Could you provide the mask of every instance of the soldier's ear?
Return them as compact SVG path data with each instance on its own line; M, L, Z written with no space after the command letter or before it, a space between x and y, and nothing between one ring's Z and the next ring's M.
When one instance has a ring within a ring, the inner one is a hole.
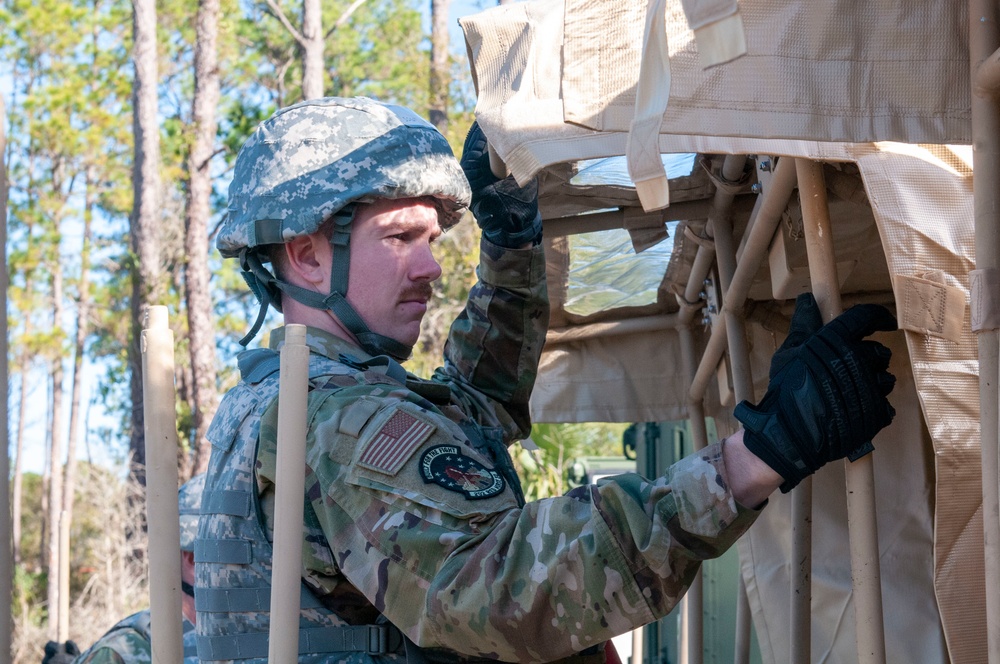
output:
M321 292L326 292L329 286L331 251L329 240L321 233L298 236L285 243L284 247L287 259L287 273L286 278L289 282Z

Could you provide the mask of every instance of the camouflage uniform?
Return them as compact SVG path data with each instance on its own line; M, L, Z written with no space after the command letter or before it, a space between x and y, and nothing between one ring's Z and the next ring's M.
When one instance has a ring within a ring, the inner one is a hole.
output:
M325 608L340 618L326 624L373 624L382 614L416 643L481 658L515 662L545 662L570 655L666 614L687 588L701 559L718 556L751 524L754 514L737 507L727 488L718 444L674 466L664 477L650 483L636 475L621 476L554 498L523 505L504 445L528 435L528 398L544 333L544 263L541 248L501 252L484 242L480 278L467 308L451 331L444 365L429 382L398 375L348 342L310 328L307 341L315 355L333 360L312 379L309 406L304 582ZM247 450L256 449L256 496L267 534L272 525L277 409L273 402L262 415L258 440L245 441ZM245 405L226 398L212 426L216 434L237 430ZM359 654L319 661L405 661L401 655L373 659ZM225 579L207 578L199 564L198 585L221 587ZM272 332L272 347L279 348L284 335Z
M149 610L144 610L128 617L116 624L89 649L74 659L74 664L149 664L152 660L150 636L150 617ZM195 628L188 620L183 620L184 662L188 664L197 664L198 660L196 652Z
M300 614L300 662L506 661L511 662L602 661L605 640L666 615L689 586L701 560L721 554L749 527L757 513L738 507L727 487L720 443L680 462L655 482L627 474L526 506L506 447L530 433L529 401L548 322L543 248L505 249L483 239L478 277L465 310L452 326L443 365L429 381L411 375L354 329L362 347L309 327L310 364L303 561L303 602ZM336 313L337 285L321 304L291 290L252 261L265 235L272 244L312 231L347 203L381 197L436 196L444 200L442 226L454 221L453 204L467 204L467 190L416 186L440 176L441 158L408 172L405 192L380 170L379 158L396 154L382 149L398 122L390 108L361 100L319 100L294 106L257 130L237 161L228 220L217 241L224 256L239 256L248 280L264 304L277 293ZM266 660L277 422L277 352L285 336L279 329L271 334L271 347L240 354L241 382L223 399L209 433L213 448L196 550L196 599L201 660ZM407 118L405 161L448 149L442 138ZM371 653L357 638L381 629L387 619L407 637L407 655L388 647ZM350 108L353 125L344 129L340 107ZM342 246L333 237L334 264ZM265 215L250 206L270 206ZM355 189L343 197L336 187Z

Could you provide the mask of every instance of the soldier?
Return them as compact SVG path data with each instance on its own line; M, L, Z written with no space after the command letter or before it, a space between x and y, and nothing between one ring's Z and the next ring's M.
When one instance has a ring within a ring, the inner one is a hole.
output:
M185 663L197 664L194 623L196 619L194 600L194 546L205 479L205 474L193 478L182 486L178 493L180 521L180 552L182 563L182 587L184 595L182 599L184 646ZM150 632L150 613L148 609L134 614L117 623L89 649L71 661L75 664L149 664L152 660ZM52 658L65 656L55 652L54 644L50 643L46 650L48 656L42 664L57 664L71 660ZM71 642L67 642L67 652Z
M747 429L680 462L655 481L624 474L558 497L525 504L506 446L530 433L528 404L548 319L537 187L492 176L484 135L474 123L465 144L460 169L442 135L408 109L369 100L328 98L303 102L279 111L257 128L236 158L227 219L216 241L224 257L236 257L262 308L244 344L258 331L269 303L283 312L285 323L307 324L310 366L299 662L604 662L607 639L666 615L687 589L702 560L721 554L750 526L773 489L787 490L820 466L860 447L892 419L888 350L862 337L896 323L883 307L862 306L823 327L813 299L800 301L787 342L775 356L769 393L758 406L742 403L736 413ZM278 355L285 331L270 334L270 349L247 350L238 357L242 380L224 399L208 433L213 449L196 551L199 656L202 661L266 660L277 423ZM400 367L416 341L433 283L441 274L430 245L470 205L483 234L477 283L449 335L443 366L426 381Z

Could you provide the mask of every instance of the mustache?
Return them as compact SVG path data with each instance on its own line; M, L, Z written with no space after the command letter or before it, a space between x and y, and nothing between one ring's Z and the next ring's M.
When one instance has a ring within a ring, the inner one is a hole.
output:
M433 294L433 285L429 282L420 282L409 287L403 291L399 299L401 301L406 301L420 299L426 301L430 300Z

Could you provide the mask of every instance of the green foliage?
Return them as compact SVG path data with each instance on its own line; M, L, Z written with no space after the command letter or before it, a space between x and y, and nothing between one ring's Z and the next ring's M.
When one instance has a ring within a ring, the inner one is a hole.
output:
M55 322L44 315L52 306L49 276L61 267L66 298L79 294L80 249L78 240L86 201L92 199L96 216L102 220L123 216L131 206L131 185L126 157L131 155L131 127L128 121L131 85L125 65L128 53L126 36L130 6L122 2L46 0L41 2L10 1L10 20L0 56L12 64L12 100L10 104L10 236L11 327L14 354L61 360L72 356L67 347L72 328L69 317ZM106 280L94 280L88 294L97 301L98 310L106 301L106 286L122 275L109 273ZM112 244L121 245L121 231L108 222L100 227Z
M420 111L427 108L429 80L429 53L418 7L412 0L369 0L356 11L347 25L335 31L329 43L328 71L330 75L330 90L335 94L346 96L362 95L402 104ZM332 25L336 18L331 16L328 24ZM327 14L341 14L327 10Z
M13 578L12 609L13 616L16 621L40 625L44 619L45 613L42 606L46 593L47 575L41 572L31 572L23 565L17 565L14 570Z
M628 425L612 423L575 423L571 424L535 424L532 429L531 439L538 447L538 451L530 451L521 446L511 447L514 462L522 481L525 496L528 501L564 494L568 489L567 474L574 460L583 456L611 456L622 455L622 435Z

